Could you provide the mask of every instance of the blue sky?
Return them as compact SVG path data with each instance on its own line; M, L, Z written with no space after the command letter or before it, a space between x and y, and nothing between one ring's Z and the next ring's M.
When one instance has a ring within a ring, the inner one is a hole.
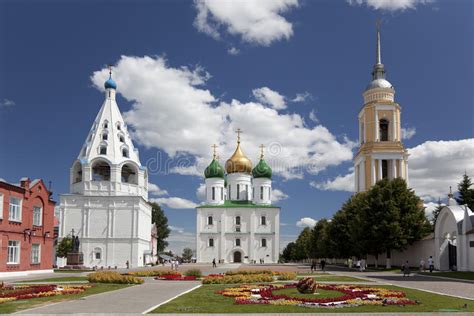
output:
M283 153L267 156L275 165L274 188L282 199L275 203L282 207L282 242L295 237L305 224L333 214L350 195L352 158L357 138L357 115L362 105L362 93L369 80L375 57L375 19L382 18L382 59L387 71L387 77L397 90L396 101L402 105L402 125L408 132L404 144L410 151L410 184L427 204L444 196L450 184L454 186L464 171L474 175L473 104L473 3L467 0L445 1L324 0L314 1L283 0L280 5L237 2L221 7L210 1L0 1L0 146L0 177L13 182L24 176L51 181L55 195L68 192L68 174L103 100L101 89L107 63L115 64L114 77L118 84L118 103L131 130L143 164L150 164L157 155L171 160L173 166L188 160L187 169L174 169L152 175L150 181L168 194L156 192L152 196L162 204L173 228L172 248L178 250L191 242L195 227L195 211L189 207L200 202L197 191L204 178L197 175L209 161L212 143L218 143L222 164L235 148L234 128L243 127L242 145L244 152L255 162L260 142Z

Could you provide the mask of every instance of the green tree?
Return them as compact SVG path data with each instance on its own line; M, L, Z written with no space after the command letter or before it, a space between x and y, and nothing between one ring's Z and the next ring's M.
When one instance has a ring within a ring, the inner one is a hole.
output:
M150 203L152 209L152 223L156 224L157 232L157 253L163 252L166 247L168 246L168 242L166 240L170 234L170 230L168 226L168 220L163 211L161 207L157 203L154 202Z
M57 246L57 248L56 253L57 257L67 257L67 254L72 251L73 247L72 237L68 236L63 238L62 239Z
M301 260L310 258L311 253L312 235L311 228L307 227L301 231L301 232L295 242L296 248L295 246L294 260Z
M295 260L296 254L296 243L294 242L290 242L284 249L281 256L282 258L285 262L289 262Z
M193 256L193 250L190 248L185 248L183 249L182 258L185 260L190 261Z
M441 210L444 206L441 202L441 200L439 197L437 207L433 210L432 217L433 215L432 221L432 223L433 231L436 224L437 219Z
M461 205L466 205L472 210L474 210L474 189L471 188L472 184L470 177L465 173L462 180L458 183L458 196L455 200Z
M328 232L329 222L323 218L318 221L314 227L312 231L312 250L311 257L316 258L320 258L333 257L329 246L329 239Z

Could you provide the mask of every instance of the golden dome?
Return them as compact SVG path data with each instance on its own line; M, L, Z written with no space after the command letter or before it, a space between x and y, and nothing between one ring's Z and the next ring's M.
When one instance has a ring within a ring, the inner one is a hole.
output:
M244 154L241 149L240 144L240 135L239 135L237 143L237 147L235 151L231 157L227 160L225 167L228 174L233 173L248 173L250 174L252 170L252 163Z

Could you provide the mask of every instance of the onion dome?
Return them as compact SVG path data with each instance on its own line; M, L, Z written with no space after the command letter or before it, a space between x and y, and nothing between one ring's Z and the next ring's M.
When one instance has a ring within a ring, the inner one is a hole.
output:
M259 163L256 166L252 171L253 178L266 178L271 179L272 177L272 170L269 165L268 165L264 159L260 159Z
M240 144L240 129L237 130L238 134L237 147L235 151L231 157L227 160L225 167L228 174L233 173L246 173L250 174L252 171L252 163L244 154L241 149Z
M224 170L217 160L214 158L210 164L205 170L204 174L206 179L209 178L224 178Z
M114 80L110 77L104 84L105 89L115 89L116 91L117 85Z

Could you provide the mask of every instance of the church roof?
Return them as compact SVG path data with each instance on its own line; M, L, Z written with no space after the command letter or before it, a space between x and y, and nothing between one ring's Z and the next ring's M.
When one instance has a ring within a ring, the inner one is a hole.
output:
M474 212L471 211L467 205L459 205L448 205L443 207L438 217L444 212L450 212L455 219L458 232L458 234L463 234L463 226L466 224L466 230L464 233L469 233L473 231L474 225ZM465 219L468 222L464 223Z

